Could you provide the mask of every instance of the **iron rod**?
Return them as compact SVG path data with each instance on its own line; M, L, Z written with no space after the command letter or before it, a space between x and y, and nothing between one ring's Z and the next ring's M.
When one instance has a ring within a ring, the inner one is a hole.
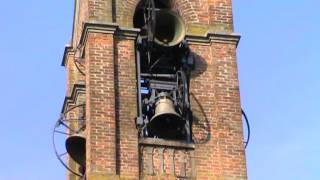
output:
M157 74L145 73L141 73L141 76L144 77L156 77L171 78L175 78L175 75L171 74Z
M141 94L141 77L140 60L140 53L138 49L138 48L137 46L136 49L136 53L137 59L136 57L137 71L137 75L138 81L137 79L138 92L137 90L138 94L138 117L142 119L142 102L141 97L142 99ZM139 40L138 38L138 40L137 45L138 46Z
M71 134L63 132L58 130L54 130L54 132L55 132L66 135L71 135Z

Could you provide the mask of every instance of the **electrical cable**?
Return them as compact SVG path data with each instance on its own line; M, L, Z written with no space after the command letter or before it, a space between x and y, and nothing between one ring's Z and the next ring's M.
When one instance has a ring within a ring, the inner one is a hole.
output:
M75 65L77 69L81 74L85 76L85 74L81 69L79 66L79 65L83 68L85 69L85 66L79 61L80 57L76 57L77 52L76 54L76 52L80 50L81 49L81 45L80 44L76 47L74 56L73 57L73 62Z
M245 120L247 128L247 137L246 141L244 141L245 147L246 149L248 145L250 140L250 133L251 133L249 121L245 112L243 109L241 109L243 117L245 118Z
M85 66L80 63L82 62L77 61L79 60L74 59L74 63L77 69L81 74L85 76L85 73L83 72L79 66L80 64L80 66L85 67Z

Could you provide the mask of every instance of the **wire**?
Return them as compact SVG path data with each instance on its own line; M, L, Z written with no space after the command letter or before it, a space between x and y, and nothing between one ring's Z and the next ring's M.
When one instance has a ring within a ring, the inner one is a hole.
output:
M82 64L80 64L82 63L78 61L80 60L74 59L74 63L77 69L81 74L85 76L86 75L81 69L79 66L79 65L85 68L86 67Z
M244 141L245 147L246 149L248 145L250 140L250 132L251 134L250 130L250 126L249 121L245 112L242 108L241 110L242 112L243 117L244 116L247 128L247 137L246 141Z
M76 47L75 52L75 53L73 57L73 62L75 65L77 69L81 74L85 76L85 74L81 69L79 66L79 65L83 68L85 68L85 66L79 61L80 57L76 57L77 52L76 54L76 52L81 50L81 46L80 44Z
M81 104L73 106L65 111L63 114L65 115L66 114L72 110L79 107L87 105L84 103Z

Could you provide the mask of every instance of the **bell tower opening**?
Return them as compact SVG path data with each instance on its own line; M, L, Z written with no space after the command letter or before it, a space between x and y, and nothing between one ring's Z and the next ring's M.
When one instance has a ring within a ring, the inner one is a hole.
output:
M133 23L135 28L142 28L145 23L144 20L144 16L146 8L152 8L152 5L150 1L143 0L139 2L136 7L133 19ZM162 0L155 0L157 1L153 1L154 3L154 8L157 9L171 9L171 6L169 0L165 0L161 1Z
M169 2L156 1L152 0L146 0L140 2L137 6L134 18L134 26L141 29L136 42L136 48L138 72L138 78L140 81L138 93L139 103L139 116L137 119L137 123L141 132L140 137L147 137L176 140L185 140L190 143L192 139L191 131L192 115L189 99L189 82L191 69L193 62L187 42L185 40L185 26L181 17L171 9Z

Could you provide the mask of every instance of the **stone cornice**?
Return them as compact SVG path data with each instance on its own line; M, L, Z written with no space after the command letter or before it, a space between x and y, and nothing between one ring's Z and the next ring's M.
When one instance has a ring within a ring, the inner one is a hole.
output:
M121 38L135 40L138 35L141 29L135 28L119 27L119 25L115 23L110 23L92 22L88 22L84 23L82 33L80 39L80 46L86 45L85 44L89 33L99 33L110 34L114 34ZM74 51L72 46L68 44L65 48L63 57L61 65L65 66L67 62L67 54Z
M138 35L138 34L140 31L140 29L136 28L129 28L123 27L119 27L116 33L118 35L123 37L127 39L130 39L135 40Z
M76 105L77 103L78 96L81 94L85 94L85 85L77 84L76 83L73 87L71 94L69 97L65 97L61 112L62 113L64 113L69 106L70 105Z
M80 40L80 44L85 44L85 42L87 38L89 32L96 32L110 34L115 34L119 36L121 36L127 39L135 39L140 31L138 28L130 28L120 27L118 24L114 23L106 23L92 22L88 22L84 24L84 26ZM213 32L215 33L208 32L207 34L201 35L187 34L186 36L186 40L191 44L198 44L209 45L212 43L223 43L234 44L238 45L239 42L241 37L240 34L236 33L225 33Z
M83 45L84 45L87 39L88 34L92 32L95 33L100 33L111 34L115 34L119 36L123 37L127 39L135 39L140 31L140 29L135 28L131 28L121 27L117 24L115 23L111 23L91 22L87 22L85 23L84 24L83 29L80 40L80 44Z
M67 57L68 53L72 52L73 51L73 47L69 44L68 43L65 47L62 60L61 65L62 66L66 66L67 62Z
M141 30L137 28L133 28L121 27L115 23L90 22L84 23L82 33L80 39L80 46L85 46L86 41L89 33L95 33L114 34L122 38L135 40L138 34ZM200 34L187 34L186 37L187 42L190 44L209 45L213 43L217 43L234 44L237 46L239 42L241 37L238 33L213 32L209 32L204 34L198 35ZM67 45L64 52L63 59L61 65L66 66L67 56L68 53L73 51L73 46Z
M234 44L237 46L239 42L241 37L240 34L236 33L207 33L207 34L202 36L200 35L195 35L187 34L186 36L186 40L187 40L189 44L196 44L205 45L209 45L212 43L219 43Z
M82 29L83 29L81 35L79 44L80 43L82 46L86 42L88 35L90 32L97 33L114 34L118 26L116 23L110 23L92 22L85 22Z
M146 138L141 138L139 139L139 143L140 145L151 146L158 146L169 147L180 148L189 149L193 149L195 148L195 144L193 143L188 143L184 141L165 140L164 139Z

